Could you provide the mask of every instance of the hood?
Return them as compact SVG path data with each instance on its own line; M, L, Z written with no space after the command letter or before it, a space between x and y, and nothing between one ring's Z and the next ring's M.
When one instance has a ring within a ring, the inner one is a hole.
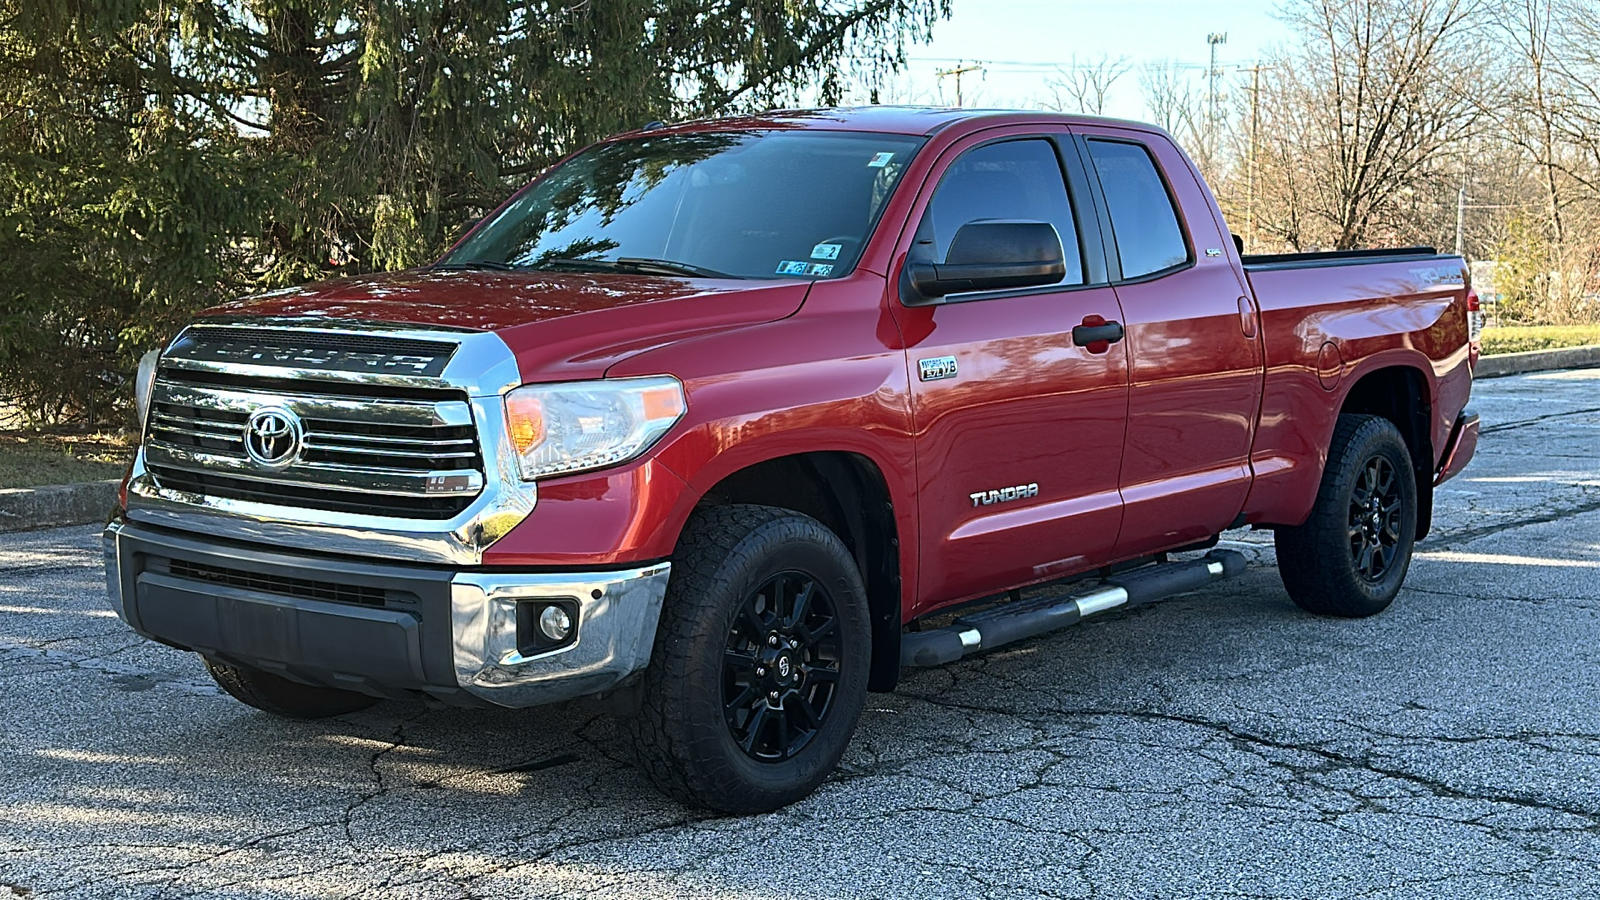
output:
M524 382L598 378L612 365L628 356L690 337L785 318L801 307L810 282L695 279L619 274L433 271L423 269L339 280L276 291L235 301L207 310L205 315L284 317L335 322L388 323L438 329L462 329L497 333L516 355Z

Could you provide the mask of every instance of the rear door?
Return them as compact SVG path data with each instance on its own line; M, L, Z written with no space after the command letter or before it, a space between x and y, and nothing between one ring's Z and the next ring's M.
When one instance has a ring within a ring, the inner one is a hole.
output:
M921 559L918 614L941 603L982 595L1105 563L1114 549L1122 512L1117 486L1124 437L1127 383L1126 360L1118 348L1076 346L1071 330L1090 316L1118 319L1117 298L1107 279L1091 201L1069 193L1063 165L1071 165L1078 184L1085 176L1067 133L1011 129L990 131L953 145L939 161L922 192L896 254L922 254L929 262L941 262L956 230L974 219L1050 221L1062 239L1069 274L1059 283L1044 287L952 295L936 306L907 305L897 296L889 302L907 345L917 452Z
M1242 509L1252 480L1249 456L1261 400L1263 361L1255 312L1229 250L1231 238L1214 214L1210 196L1182 153L1162 135L1113 127L1073 126L1086 163L1092 174L1108 243L1108 265L1122 312L1130 380L1129 424L1120 485L1126 509L1115 556L1129 558L1204 539L1228 527Z

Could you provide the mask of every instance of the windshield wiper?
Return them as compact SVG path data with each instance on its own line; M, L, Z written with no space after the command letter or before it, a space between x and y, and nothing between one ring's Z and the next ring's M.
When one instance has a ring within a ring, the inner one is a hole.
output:
M429 268L438 271L514 271L519 267L500 262L480 259L437 263Z
M731 278L735 277L719 271L676 261L646 258L623 257L616 259L555 258L540 260L539 265L578 268L582 267L606 271L627 271L648 274L680 275L707 278Z

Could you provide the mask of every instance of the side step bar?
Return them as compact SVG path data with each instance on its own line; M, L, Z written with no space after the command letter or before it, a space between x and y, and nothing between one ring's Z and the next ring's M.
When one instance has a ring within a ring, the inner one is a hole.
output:
M901 648L902 665L921 667L940 666L979 651L991 649L1074 624L1083 619L1114 608L1146 604L1202 588L1212 582L1236 576L1246 569L1246 558L1238 551L1214 550L1201 560L1156 564L1106 578L1093 590L1072 598L1051 597L1003 604L959 619L943 629L903 634Z

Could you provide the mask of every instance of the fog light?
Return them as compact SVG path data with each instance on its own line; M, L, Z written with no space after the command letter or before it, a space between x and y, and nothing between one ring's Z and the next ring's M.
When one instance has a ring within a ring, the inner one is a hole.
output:
M541 613L538 620L540 629L544 636L551 640L559 643L565 640L570 633L572 625L571 617L566 610L559 606L548 606Z

